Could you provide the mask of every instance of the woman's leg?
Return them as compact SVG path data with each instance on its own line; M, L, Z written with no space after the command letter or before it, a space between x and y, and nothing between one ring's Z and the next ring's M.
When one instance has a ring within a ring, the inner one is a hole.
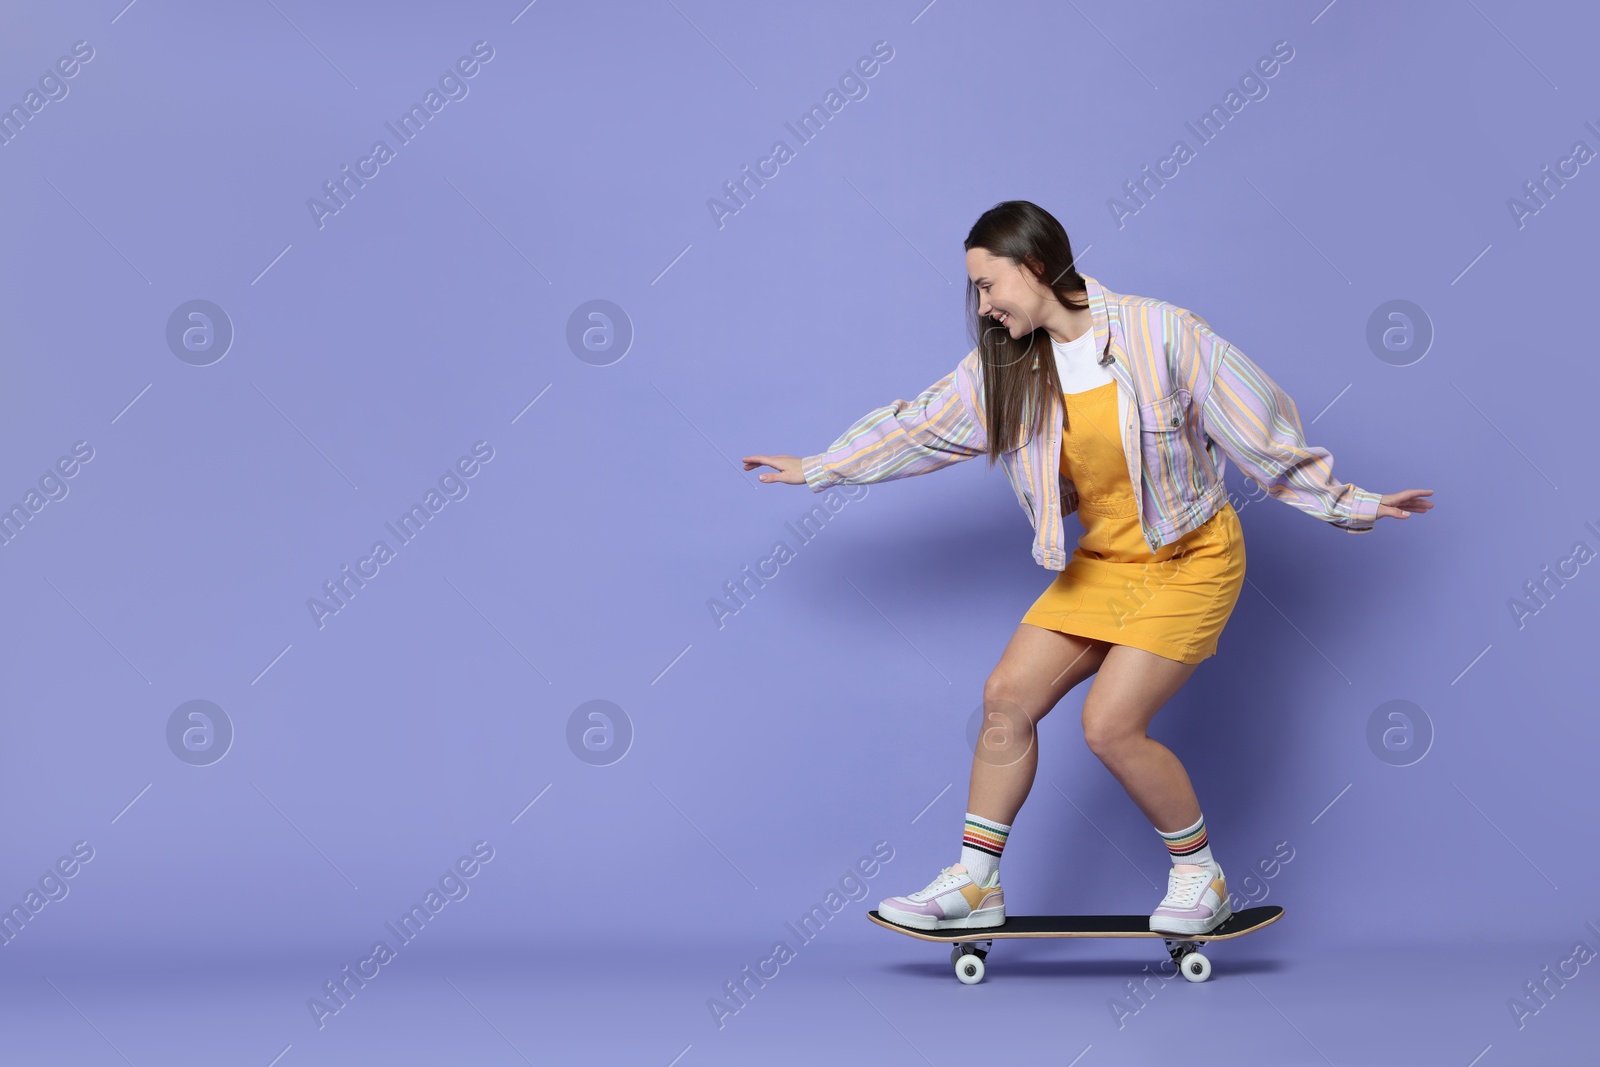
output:
M1011 824L1030 791L1038 761L1035 726L1069 690L1098 670L1113 646L1106 642L1070 635L1024 623L1018 627L984 686L984 717L974 755L967 811L1001 824Z
M892 922L927 930L994 925L1004 922L1003 894L997 883L998 860L1004 839L976 842L972 835L989 831L998 836L1008 829L1030 790L1037 766L1036 724L1077 683L1095 672L1111 645L1022 623L1018 627L984 686L984 718L974 755L961 862L941 871L932 884L916 893L888 898L879 903L878 914Z
M1155 714L1191 675L1198 664L1183 663L1130 646L1116 645L1106 654L1083 706L1083 725L1086 742L1158 831L1172 831L1194 825L1201 813L1196 794L1181 761L1166 747L1145 733Z

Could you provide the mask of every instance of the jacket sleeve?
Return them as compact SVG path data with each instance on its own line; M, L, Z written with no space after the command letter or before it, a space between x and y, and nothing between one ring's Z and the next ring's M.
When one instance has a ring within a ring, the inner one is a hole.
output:
M1197 408L1204 433L1247 474L1278 500L1354 534L1372 530L1382 495L1333 478L1333 457L1327 449L1308 445L1294 402L1265 372L1191 313L1183 312L1184 324L1179 328L1181 361L1188 364L1183 377L1194 381L1192 401Z
M868 484L925 474L985 453L986 436L979 408L980 367L976 348L956 368L909 402L898 399L859 418L822 453L802 458L802 467L808 487L815 493L837 484Z

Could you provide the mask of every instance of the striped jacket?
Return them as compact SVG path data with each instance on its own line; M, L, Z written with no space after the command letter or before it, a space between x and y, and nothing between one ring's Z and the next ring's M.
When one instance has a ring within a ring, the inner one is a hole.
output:
M1260 369L1193 312L1161 300L1113 293L1085 274L1097 351L1111 356L1110 368L1118 387L1118 416L1130 484L1136 485L1141 529L1152 550L1176 540L1208 520L1228 500L1223 477L1228 457L1275 498L1351 533L1371 531L1382 496L1333 479L1331 453L1307 444L1294 402ZM816 493L835 485L887 481L930 472L982 454L987 450L981 361L976 347L956 368L910 402L896 400L861 417L825 451L801 460L807 485ZM1076 488L1061 467L1063 403L1059 394L1048 397L1044 433L1001 454L999 461L1036 532L1032 554L1042 568L1064 570L1068 557L1063 520L1079 506Z

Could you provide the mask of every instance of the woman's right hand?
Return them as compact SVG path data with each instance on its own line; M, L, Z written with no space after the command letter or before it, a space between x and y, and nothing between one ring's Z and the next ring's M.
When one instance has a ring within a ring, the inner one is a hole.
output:
M802 467L802 458L788 455L754 455L743 458L744 470L748 471L760 466L772 466L777 473L764 473L758 476L761 482L778 482L800 485L807 483Z

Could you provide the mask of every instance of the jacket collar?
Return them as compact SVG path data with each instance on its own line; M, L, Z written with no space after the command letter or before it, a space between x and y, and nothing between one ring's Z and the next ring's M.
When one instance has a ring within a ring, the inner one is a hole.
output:
M1123 338L1118 295L1107 290L1093 277L1082 274L1092 315L1096 349L1103 358L1108 355L1112 358L1107 368L1120 386L1120 391L1125 401L1136 402L1139 395L1127 356Z
M1095 337L1095 350L1103 357L1107 350L1107 345L1113 334L1112 322L1116 315L1116 310L1106 297L1106 292L1102 286L1094 277L1084 274L1083 278L1085 283Z

